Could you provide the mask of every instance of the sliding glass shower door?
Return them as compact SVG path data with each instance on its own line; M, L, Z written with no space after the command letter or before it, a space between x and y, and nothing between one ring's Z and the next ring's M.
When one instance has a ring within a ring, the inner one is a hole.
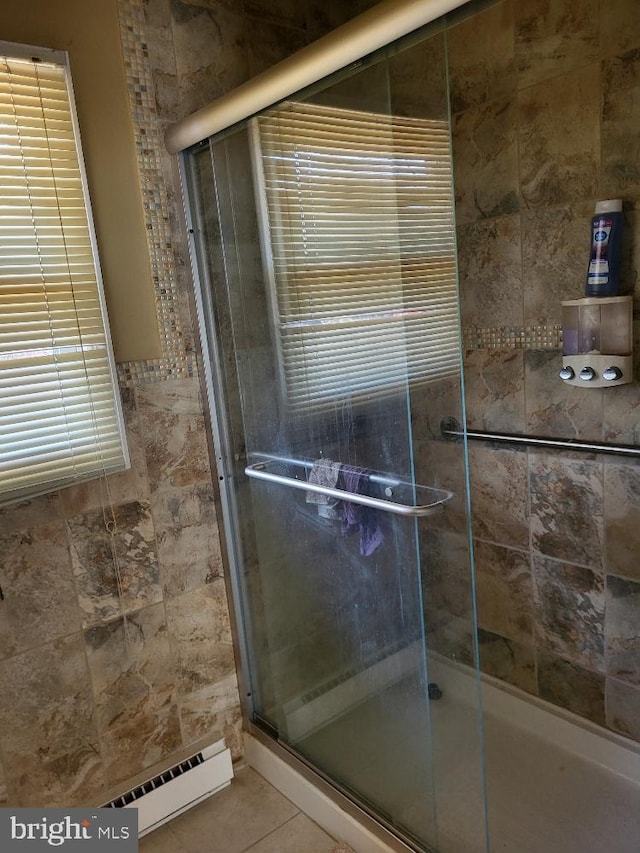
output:
M275 739L416 849L485 851L484 792L468 524L465 445L447 443L439 437L440 416L462 413L452 174L443 35L432 29L188 151L185 164L199 286L198 297L230 556L235 585L251 724Z

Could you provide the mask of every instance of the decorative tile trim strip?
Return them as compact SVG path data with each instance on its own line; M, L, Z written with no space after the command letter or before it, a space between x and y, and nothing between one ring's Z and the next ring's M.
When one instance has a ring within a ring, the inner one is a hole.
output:
M525 349L529 350L558 349L562 348L562 329L561 325L547 326L503 327L483 327L473 326L465 328L462 332L463 346L465 350L486 349Z
M127 386L178 377L194 376L198 371L193 353L186 352L178 305L175 264L169 218L169 203L162 172L162 144L154 95L154 89L145 34L144 10L141 0L118 0L122 47L134 130L137 157L156 303L156 308L163 355L160 359L118 364L118 377L122 385Z
M149 384L171 378L192 378L197 376L196 359L187 355L180 359L164 358L153 360L121 363L117 364L119 381L122 387L132 387L144 384Z

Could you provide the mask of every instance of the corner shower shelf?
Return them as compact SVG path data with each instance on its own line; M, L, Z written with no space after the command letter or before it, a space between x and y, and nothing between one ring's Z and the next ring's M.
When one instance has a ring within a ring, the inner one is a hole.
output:
M350 492L343 489L327 487L308 482L307 475L315 463L311 460L296 459L265 453L253 453L258 460L245 468L245 474L250 477L296 489L319 494L339 500L409 517L421 517L433 515L443 511L446 504L454 495L450 491L416 484L393 475L380 472L368 472L368 478L371 482L384 487L385 494L389 496L407 497L405 501L399 500L388 500L359 493ZM269 470L278 465L294 469L294 474L291 476ZM418 504L416 500L424 498L427 502Z

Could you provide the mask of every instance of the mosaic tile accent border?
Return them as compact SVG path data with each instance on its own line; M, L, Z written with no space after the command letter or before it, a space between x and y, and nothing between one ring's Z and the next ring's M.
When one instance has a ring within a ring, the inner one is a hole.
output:
M500 327L468 327L462 331L463 348L467 350L486 349L524 349L531 350L562 349L562 328L560 324L552 326Z
M153 360L121 363L117 364L119 382L121 386L132 387L164 380L170 378L181 378L197 376L196 358L188 356L180 357L170 357Z
M143 8L140 0L119 0L119 12L122 44L136 148L156 303L156 308L163 355L160 359L117 364L119 380L123 386L150 383L174 377L193 377L198 373L194 354L185 351L184 339L178 307L177 281L169 219L169 204L162 173L162 139L159 131L151 70L149 65Z

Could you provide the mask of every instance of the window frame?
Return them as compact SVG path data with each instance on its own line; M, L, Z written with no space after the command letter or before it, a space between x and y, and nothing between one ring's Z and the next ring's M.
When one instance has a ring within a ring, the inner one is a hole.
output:
M113 405L113 413L117 428L121 458L117 463L105 463L103 459L90 470L83 472L74 472L70 475L47 478L43 477L34 485L11 489L0 487L0 507L12 505L80 483L129 469L131 464L117 371L110 332L108 314L87 176L83 153L69 58L67 51L0 40L0 58L33 61L56 65L62 69L65 81L69 112L73 134L87 230L95 280L95 295L101 318L104 335L104 351ZM93 430L98 435L96 461L101 459L99 430ZM87 382L88 396L92 395L91 383ZM82 361L87 366L81 343ZM2 375L2 359L0 359L0 379ZM18 470L20 466L15 464L10 470ZM74 456L71 450L65 458Z

